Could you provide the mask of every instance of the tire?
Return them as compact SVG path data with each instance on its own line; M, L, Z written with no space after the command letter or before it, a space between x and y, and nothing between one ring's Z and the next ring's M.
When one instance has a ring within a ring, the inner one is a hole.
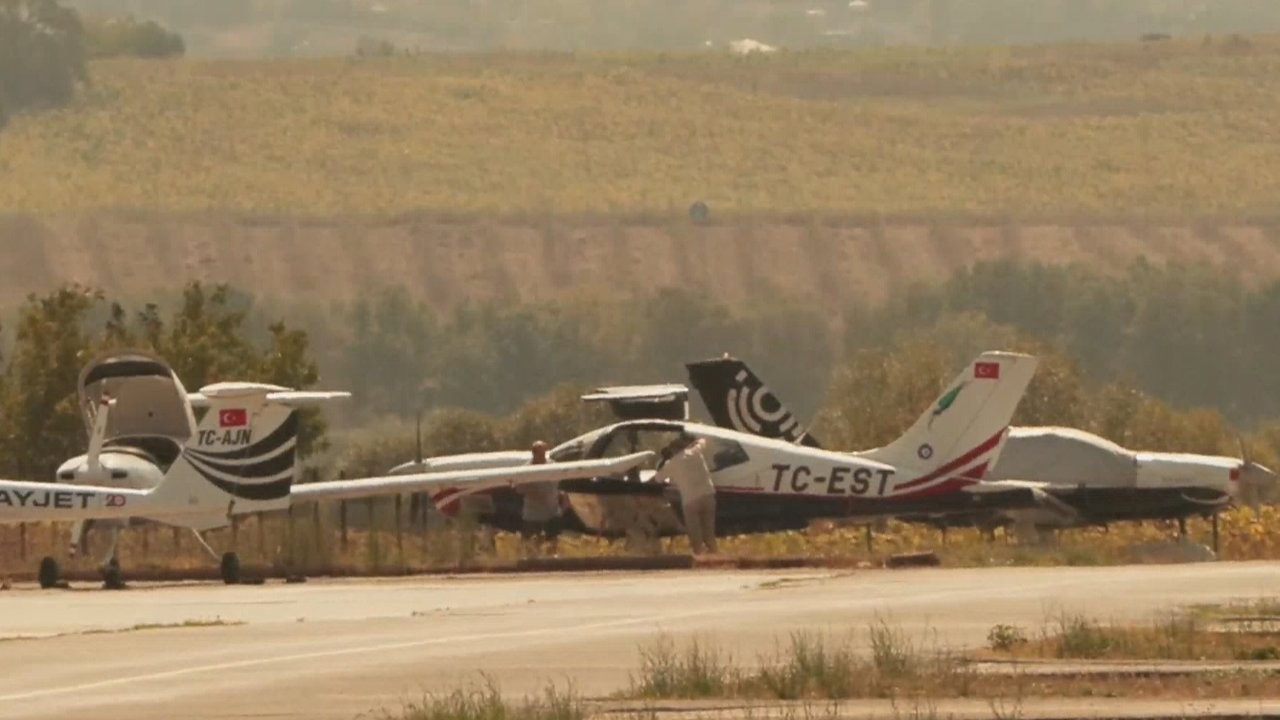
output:
M222 555L220 566L220 572L223 582L228 585L241 584L241 573L240 562L238 556L235 552L227 552Z
M38 573L38 581L42 589L49 589L57 587L60 579L60 568L58 563L53 557L44 557L39 564Z
M104 589L113 590L118 590L126 588L118 561L114 557L102 571Z

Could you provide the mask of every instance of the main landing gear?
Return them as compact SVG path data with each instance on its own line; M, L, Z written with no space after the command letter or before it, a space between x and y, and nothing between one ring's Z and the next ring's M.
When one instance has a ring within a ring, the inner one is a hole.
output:
M200 531L194 531L197 540L210 556L219 563L220 578L227 585L241 584L243 581L239 556L235 551L227 551L219 555L205 539Z
M223 554L220 561L220 572L223 582L228 585L240 584L241 578L240 562L237 553L229 551Z
M60 566L54 557L47 556L41 559L38 570L37 577L39 584L42 589L51 589L60 586L61 581L60 574Z

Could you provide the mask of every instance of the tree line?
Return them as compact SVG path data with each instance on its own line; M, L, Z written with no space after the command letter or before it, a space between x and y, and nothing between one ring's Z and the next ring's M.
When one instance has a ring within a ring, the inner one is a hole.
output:
M132 18L82 18L79 12L54 0L0 0L0 127L15 113L63 106L70 102L79 88L89 82L88 60L92 58L123 56L150 57L172 57L185 53L185 44L180 36L153 21Z
M417 454L414 419L424 412L423 453L433 454L526 446L537 438L556 443L608 419L577 399L583 391L598 385L683 381L685 362L730 353L747 360L824 441L838 448L878 446L903 430L962 364L984 349L1028 350L1044 359L1016 420L1020 424L1061 424L1093 431L1130 447L1236 454L1238 432L1263 459L1280 449L1280 379L1268 369L1280 342L1280 282L1250 288L1213 269L1141 262L1112 274L1079 267L996 261L976 264L938 285L904 289L879 306L852 308L838 319L811 305L772 298L732 309L690 290L664 290L640 299L577 298L549 304L473 303L436 311L395 286L310 315L279 313L233 287L190 284L174 302L127 307L95 291L71 286L29 300L18 312L0 371L0 470L35 478L84 447L84 431L73 401L76 374L91 354L109 347L150 347L168 358L189 388L228 377L353 391L353 400L323 413L346 431L334 437L335 454L316 457L332 471L380 472ZM311 439L323 448L320 417L310 414Z

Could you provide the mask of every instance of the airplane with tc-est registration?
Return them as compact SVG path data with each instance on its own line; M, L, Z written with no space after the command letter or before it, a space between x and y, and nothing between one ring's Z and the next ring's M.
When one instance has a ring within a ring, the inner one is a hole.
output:
M599 429L556 447L548 455L558 461L624 456L640 447L664 446L680 436L705 439L704 455L715 491L715 533L722 535L804 528L814 519L888 516L910 513L942 514L986 509L1038 507L1045 497L1034 487L986 482L984 476L1001 452L1008 426L1039 362L1034 356L1007 352L985 352L969 364L901 437L883 447L857 452L839 452L749 432L687 421L629 420ZM642 478L630 480L634 486L653 484Z
M547 452L551 461L597 460L670 445L678 436L705 438L705 453L716 493L716 534L723 535L805 528L813 519L882 516L905 512L956 513L995 508L1036 507L1047 500L1034 488L986 483L982 477L1003 446L1004 432L1034 372L1037 359L1023 354L990 352L974 360L901 438L885 447L854 453L834 452L794 442L689 421L681 386L639 386L601 389L584 398L636 397L652 394L681 400L658 418L652 408L632 407L632 417L562 443ZM671 484L653 481L654 471L636 470L623 477L576 478L559 483L562 527L584 533L611 536L636 532L667 537L683 533L683 502ZM493 500L478 511L478 519L504 529L519 528L521 499L516 493L472 493L472 500ZM528 450L431 458L426 463L472 463L489 467L530 462ZM457 512L457 498L447 489L437 496L437 506L448 512ZM422 466L407 462L401 470L418 470Z
M1091 433L1067 427L1016 427L1011 427L1002 452L985 477L1003 485L1021 484L1044 494L1050 500L1035 507L984 509L968 513L907 513L903 519L925 522L942 527L972 525L988 527L1011 524L1024 536L1046 530L1133 520L1178 520L1180 536L1186 537L1185 518L1208 515L1216 524L1218 512L1235 502L1255 505L1276 486L1276 473L1252 459L1242 441L1240 458L1189 453L1134 451ZM813 447L822 445L744 361L728 355L686 364L690 380L716 425Z
M628 472L652 459L654 453L640 452L609 460L553 463L543 465L432 471L301 484L296 484L300 407L348 397L350 393L298 391L276 385L246 382L220 382L189 394L167 361L145 351L117 351L95 358L80 372L78 393L89 436L87 452L61 464L52 483L0 480L0 523L71 521L73 554L80 549L91 526L106 527L112 536L101 566L107 587L123 585L116 549L119 533L136 518L191 529L209 554L220 560L224 582L239 582L239 560L233 549L217 556L202 533L229 525L233 516L288 508L293 502L431 492L443 486L483 488ZM41 560L38 576L43 587L58 585L60 569L54 557ZM195 409L204 410L198 422Z

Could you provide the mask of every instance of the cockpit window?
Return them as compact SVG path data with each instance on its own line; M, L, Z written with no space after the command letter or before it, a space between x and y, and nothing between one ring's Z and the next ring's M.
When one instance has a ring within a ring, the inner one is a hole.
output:
M625 426L616 428L593 439L587 439L591 446L586 449L584 457L588 459L613 458L641 451L651 451L660 455L683 433L683 426L670 424L658 426ZM705 453L709 468L713 472L745 463L750 459L741 445L732 439L706 437L707 449ZM569 460L568 453L558 452L554 460Z
M747 462L749 458L746 452L738 442L722 438L707 438L707 451L705 455L710 471L715 472Z

